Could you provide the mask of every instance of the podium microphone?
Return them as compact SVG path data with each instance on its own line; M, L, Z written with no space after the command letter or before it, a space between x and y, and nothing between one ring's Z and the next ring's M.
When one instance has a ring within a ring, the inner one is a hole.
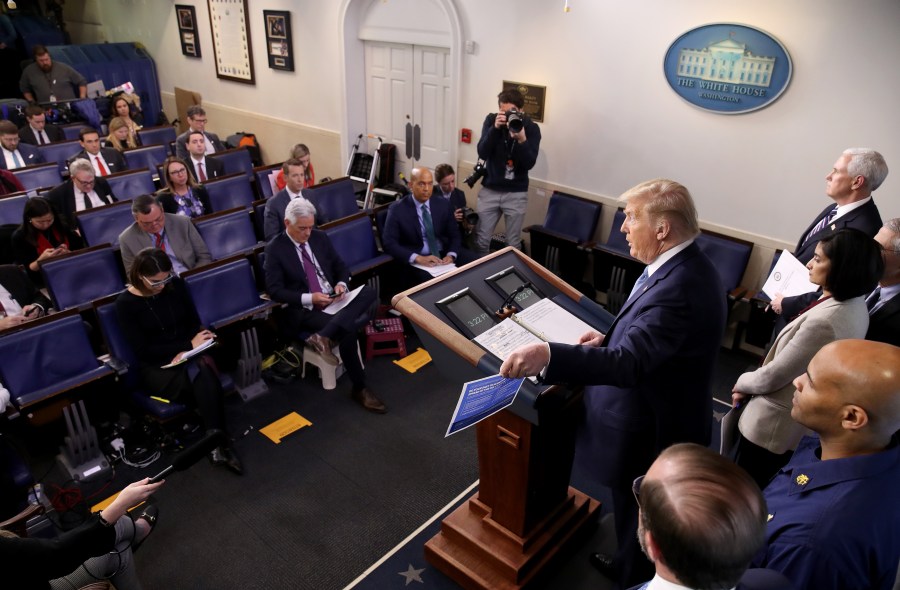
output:
M209 431L203 438L180 453L174 458L171 465L156 475L151 478L149 483L154 483L161 480L174 471L182 471L186 470L217 447L227 443L227 438L222 430L215 429Z

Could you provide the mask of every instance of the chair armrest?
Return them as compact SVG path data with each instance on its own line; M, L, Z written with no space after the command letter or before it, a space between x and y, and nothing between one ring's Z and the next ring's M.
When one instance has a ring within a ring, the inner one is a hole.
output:
M16 515L6 520L0 522L0 529L8 530L14 532L20 537L26 537L26 527L28 520L40 514L43 514L45 510L43 504L30 504Z

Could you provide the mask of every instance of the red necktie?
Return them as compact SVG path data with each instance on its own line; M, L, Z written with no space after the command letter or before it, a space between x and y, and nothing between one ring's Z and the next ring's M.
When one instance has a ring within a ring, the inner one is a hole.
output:
M99 171L101 176L105 176L108 175L108 170L104 167L103 163L98 156L95 156L95 160Z
M203 163L198 163L198 172L199 180L204 183L207 179L207 177L204 171L204 168Z
M155 238L155 247L165 252L165 244L163 239L162 232L153 234Z

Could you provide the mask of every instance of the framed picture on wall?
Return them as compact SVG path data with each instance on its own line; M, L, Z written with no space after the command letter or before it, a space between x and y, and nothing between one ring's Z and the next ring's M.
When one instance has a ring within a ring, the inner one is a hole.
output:
M210 23L216 67L217 78L249 84L255 84L251 44L247 0L208 0Z
M265 22L266 42L269 68L288 71L294 71L294 65L290 19L290 11L275 11L263 10Z
M193 57L201 57L201 52L197 35L196 18L195 10L194 6L186 5L175 5L180 41L183 55Z

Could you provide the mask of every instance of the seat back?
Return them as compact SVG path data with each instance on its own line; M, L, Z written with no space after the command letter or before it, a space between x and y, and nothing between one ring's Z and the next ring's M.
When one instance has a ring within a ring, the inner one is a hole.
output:
M309 200L316 206L317 212L316 221L320 225L359 213L359 207L357 203L352 181L347 177L339 179L317 185L303 191L303 196Z
M599 218L602 207L602 203L590 201L559 192L554 192L551 196L543 225L544 228L569 237L578 242L584 243L592 240Z
M371 217L365 213L360 213L352 218L333 225L324 229L339 256L349 268L376 258L382 254L377 249Z
M224 165L226 175L241 173L250 181L254 176L252 160L249 151L246 147L240 147L217 152L212 156Z
M255 198L251 184L246 175L240 174L230 174L206 182L202 185L207 189L213 211L222 211L238 207L245 208L250 208Z
M66 177L68 173L66 162L72 157L83 150L78 139L42 145L38 147L46 162L54 162L58 165L59 172L62 177Z
M82 128L87 124L83 123L75 123L73 124L66 124L59 127L63 132L64 136L67 140L80 140L80 132Z
M267 303L260 298L250 262L245 256L235 256L231 258L184 273L183 277L196 309L202 325L210 327L230 319L241 316L246 313L251 313Z
M89 248L49 259L40 264L40 268L55 308L61 310L85 305L98 298L122 291L125 283L121 267L117 262L112 246L104 245Z
M262 199L253 202L253 216L254 228L256 232L257 238L259 241L263 241L265 234L264 229L265 217L266 199Z
M26 190L35 190L39 188L54 187L62 182L62 178L57 164L53 162L34 166L30 166L14 170L13 173Z
M168 151L169 144L176 141L177 135L175 128L169 125L144 128L136 131L142 145L146 146L157 145L164 145Z
M625 220L625 214L623 209L619 207L614 216L609 236L606 242L606 246L611 249L626 255L631 251L624 234L620 229Z
M248 251L258 244L256 236L248 211L240 208L233 209L195 218L193 222L208 248L213 260L219 260L240 252Z
M116 311L115 298L111 297L95 304L94 308L99 324L100 329L109 354L131 368L139 368L139 359L130 345L121 329ZM139 370L128 370L120 375L129 389L137 386L140 379Z
M11 330L0 334L0 379L11 394L12 400L20 409L93 379L113 373L97 361L84 323L77 313L53 315L24 324L22 330Z
M157 166L163 163L169 154L167 146L163 144L146 145L146 144L142 147L128 149L123 152L127 165L130 170L134 170L146 168L151 171L157 170Z
M11 224L21 224L23 219L23 215L25 204L29 196L20 194L18 195L0 197L0 225Z
M127 201L120 201L107 205L77 212L75 216L81 234L88 246L95 246L103 244L109 244L118 249L119 234L132 224L134 220L131 209L132 201Z
M147 168L141 168L141 169L118 172L103 178L109 183L112 193L120 200L128 200L144 194L154 194L156 190L151 170Z
M744 276L754 243L747 241L703 230L696 238L696 242L702 251L710 258L717 270L727 294L739 286Z
M256 167L252 170L256 182L257 194L261 199L268 199L278 191L273 191L272 184L269 179L271 174L276 174L282 167L282 163L272 165Z

